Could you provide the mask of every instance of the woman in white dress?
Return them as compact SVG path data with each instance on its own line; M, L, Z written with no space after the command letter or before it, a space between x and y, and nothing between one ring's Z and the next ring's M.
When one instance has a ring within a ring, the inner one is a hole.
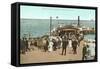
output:
M69 42L68 40L69 44L68 47L71 48L72 48L72 36L70 32L69 35Z
M72 48L72 40L69 40L69 48Z
M48 51L51 52L53 51L53 44L52 40L50 40L48 48Z

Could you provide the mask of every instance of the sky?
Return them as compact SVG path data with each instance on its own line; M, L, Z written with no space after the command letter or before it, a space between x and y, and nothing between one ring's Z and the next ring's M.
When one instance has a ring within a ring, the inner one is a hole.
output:
M80 19L83 20L95 20L95 10L91 9L79 9L73 8L75 9L71 8L62 8L52 7L48 7L34 6L27 6L24 5L20 6L20 15L21 13L20 18L31 19L49 19L51 15L53 19L56 19L57 15L59 18L58 19L74 20L77 20L79 15L80 17Z

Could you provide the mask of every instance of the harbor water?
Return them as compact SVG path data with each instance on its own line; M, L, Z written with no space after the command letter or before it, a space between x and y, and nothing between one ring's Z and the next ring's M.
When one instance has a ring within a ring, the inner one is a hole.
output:
M21 19L20 22L21 20L20 27L20 33L21 37L25 34L31 34L32 37L38 37L48 34L50 31L49 32L50 28L50 20L48 19ZM58 26L58 22L59 23L67 25L70 25L74 23L76 23L77 25L78 21L76 20L59 20L53 19L52 22L52 30L53 28ZM83 20L80 21L81 26L90 27L91 28L95 28L95 21ZM90 35L85 35L85 39L95 39L95 35L93 34L88 34Z

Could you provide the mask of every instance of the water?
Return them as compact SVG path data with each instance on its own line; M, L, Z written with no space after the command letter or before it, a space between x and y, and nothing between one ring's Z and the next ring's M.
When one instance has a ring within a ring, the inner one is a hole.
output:
M85 40L90 39L95 40L95 34L86 34L88 35L84 35L84 39L87 39Z
M21 31L20 32L22 38L23 34L30 34L28 33L32 34L33 37L36 37L44 35L48 33L49 33L50 27L50 20L48 19L21 19L20 27ZM73 23L78 23L78 21L76 20L59 20L59 21L55 19L53 19L52 22L52 28L58 26L58 22L64 24L69 25ZM94 21L82 20L80 22L82 27L83 26L85 25L86 27L95 28L95 22ZM87 35L86 37L92 38L93 35L89 36L91 35Z

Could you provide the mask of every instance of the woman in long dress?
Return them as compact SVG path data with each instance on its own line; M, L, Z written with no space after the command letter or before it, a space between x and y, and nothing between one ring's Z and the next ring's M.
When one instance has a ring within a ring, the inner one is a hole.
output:
M68 47L71 48L72 48L72 35L73 34L69 33L69 37L68 44L69 42Z
M70 38L69 43L69 48L72 48L72 40Z
M53 44L52 40L50 40L48 48L48 51L51 52L53 51Z

